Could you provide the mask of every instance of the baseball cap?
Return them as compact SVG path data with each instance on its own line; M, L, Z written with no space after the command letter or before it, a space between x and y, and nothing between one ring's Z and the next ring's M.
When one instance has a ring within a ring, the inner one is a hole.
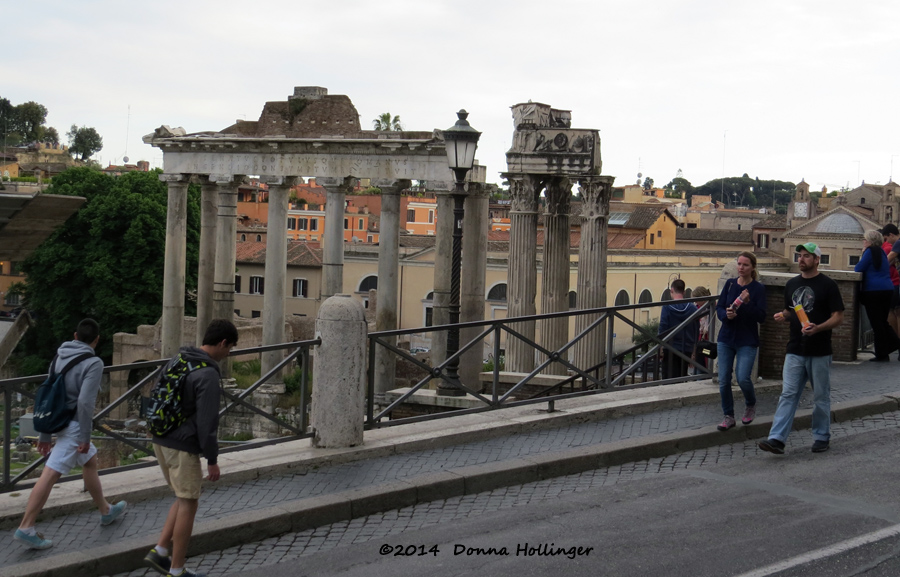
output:
M798 253L802 249L804 249L810 253L818 257L821 257L821 250L816 244L811 242L806 243L797 245L795 249Z

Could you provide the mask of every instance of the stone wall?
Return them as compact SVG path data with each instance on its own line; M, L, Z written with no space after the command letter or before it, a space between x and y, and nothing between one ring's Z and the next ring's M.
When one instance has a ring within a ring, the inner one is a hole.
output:
M768 318L760 327L759 375L764 378L781 379L783 363L789 335L789 324L777 323L771 320L772 315L784 309L784 287L787 281L797 275L784 273L775 273L760 271L760 280L766 287L767 311ZM859 283L861 274L849 271L827 271L823 273L837 282L845 307L843 323L832 332L833 361L855 361L857 357L858 341L859 308L857 304Z

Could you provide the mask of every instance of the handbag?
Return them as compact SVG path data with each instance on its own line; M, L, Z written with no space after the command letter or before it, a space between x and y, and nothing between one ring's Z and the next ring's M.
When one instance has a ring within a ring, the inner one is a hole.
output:
M697 343L697 356L715 360L717 357L717 343L712 341L706 340L702 340Z

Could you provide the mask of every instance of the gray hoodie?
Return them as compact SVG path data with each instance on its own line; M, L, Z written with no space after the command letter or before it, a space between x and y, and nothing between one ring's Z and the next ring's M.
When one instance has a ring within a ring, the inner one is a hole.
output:
M67 397L67 408L77 410L74 419L78 422L80 429L78 443L88 443L91 437L92 423L97 395L99 391L103 367L103 362L98 356L81 362L71 368L65 377L65 381ZM73 340L64 343L60 346L57 352L58 357L53 368L54 372L58 373L74 358L85 353L94 353L94 349L88 344L78 340ZM51 442L51 434L41 433L39 442Z

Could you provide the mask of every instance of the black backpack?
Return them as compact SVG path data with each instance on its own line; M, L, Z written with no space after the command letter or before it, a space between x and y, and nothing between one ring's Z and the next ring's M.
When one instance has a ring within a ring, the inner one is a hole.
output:
M202 361L190 363L179 353L151 391L149 404L146 419L148 429L154 436L163 437L184 423L189 415L185 415L183 402L184 390L184 381L192 371L209 366L208 362Z
M59 373L54 373L57 357L51 362L49 376L39 387L35 396L33 426L37 432L49 434L57 433L68 426L75 416L78 407L70 410L67 406L67 397L65 383L65 375L71 368L87 359L94 357L94 353L85 353L71 360Z

